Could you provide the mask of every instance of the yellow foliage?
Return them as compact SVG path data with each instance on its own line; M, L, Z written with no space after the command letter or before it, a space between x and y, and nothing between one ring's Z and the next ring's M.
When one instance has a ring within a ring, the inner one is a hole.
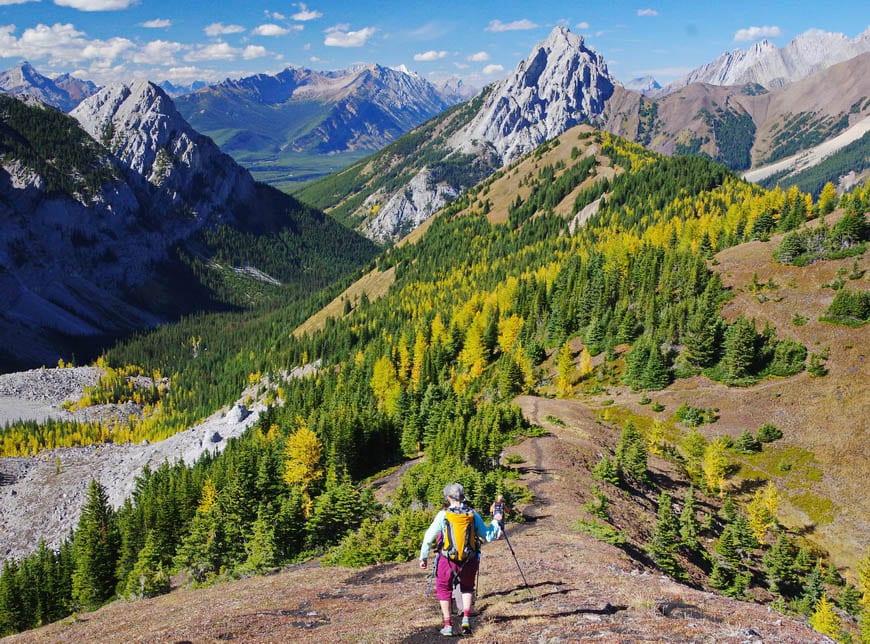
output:
M299 427L286 441L284 451L284 470L283 479L289 486L298 485L302 488L303 493L307 493L308 488L322 477L323 473L320 467L320 460L322 452L322 444L316 435L307 425L303 419L298 418Z
M391 415L397 413L399 400L401 393L401 385L392 362L386 355L375 361L370 385L377 400L379 409Z
M725 475L729 463L727 455L727 448L725 442L720 438L707 444L704 450L702 468L707 489L710 493L718 492L720 496L724 496L725 492Z
M218 494L213 482L210 477L204 481L200 502L197 508L197 512L201 513L205 513L211 510L216 503Z
M498 326L499 333L498 338L498 343L503 353L508 354L512 352L519 338L524 323L524 319L514 314L506 318L500 320Z

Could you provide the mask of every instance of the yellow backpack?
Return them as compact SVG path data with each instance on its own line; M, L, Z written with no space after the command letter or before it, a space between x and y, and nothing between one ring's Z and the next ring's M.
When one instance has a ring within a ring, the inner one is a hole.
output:
M461 508L448 508L445 512L446 524L443 532L441 554L456 563L463 563L477 555L479 548L478 536L476 530L473 510L461 506Z

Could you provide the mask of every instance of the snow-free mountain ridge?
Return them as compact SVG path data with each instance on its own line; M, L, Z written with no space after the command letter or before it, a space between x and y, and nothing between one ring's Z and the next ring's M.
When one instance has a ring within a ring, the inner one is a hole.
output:
M661 92L669 93L693 83L701 82L716 85L732 85L757 84L769 89L777 89L807 77L834 64L847 60L870 50L870 26L864 32L851 39L841 33L834 33L813 29L798 36L781 49L766 39L756 43L746 50L738 48L722 54L719 58L693 70L683 77L667 85Z
M68 74L64 74L53 79L47 77L39 73L30 63L25 61L19 66L0 73L0 91L20 97L30 97L65 112L69 111L78 105L82 100L95 93L99 89L93 82L79 79Z

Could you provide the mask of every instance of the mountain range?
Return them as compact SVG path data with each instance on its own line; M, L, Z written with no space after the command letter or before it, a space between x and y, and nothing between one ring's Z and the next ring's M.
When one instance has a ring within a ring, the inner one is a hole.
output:
M68 112L89 96L93 95L99 89L92 81L82 80L69 74L63 74L53 79L47 77L41 74L28 62L24 62L20 66L0 73L0 91L22 97L27 96L54 107L64 112Z
M857 124L870 114L870 75L864 74L870 54L861 54L771 91L758 84L723 86L695 82L675 91L646 95L619 85L611 75L602 57L564 27L558 27L508 76L459 109L446 112L374 156L298 191L301 198L326 209L375 240L397 240L470 185L575 124L588 123L666 154L703 154L739 171L770 163L827 140Z
M9 96L2 97L2 138L0 262L4 367L50 364L78 349L85 356L110 337L130 333L197 310L251 305L252 300L231 296L230 283L241 281L249 292L261 292L261 297L302 297L371 257L374 247L328 218L269 186L256 183L249 173L184 121L164 91L149 82L106 87L78 104L69 117L42 105L27 105Z
M282 187L328 173L380 148L460 100L458 87L444 95L420 75L377 65L367 65L348 70L321 72L303 68L288 68L275 75L262 74L212 85L175 99L179 110L195 129L213 138L223 149L252 170L256 176Z
M870 27L851 40L843 34L813 29L799 35L783 47L778 48L768 40L762 40L746 50L738 49L723 53L719 58L695 69L661 89L660 94L670 93L693 83L703 83L715 85L732 86L755 84L771 90L778 89L807 77L826 68L870 51Z

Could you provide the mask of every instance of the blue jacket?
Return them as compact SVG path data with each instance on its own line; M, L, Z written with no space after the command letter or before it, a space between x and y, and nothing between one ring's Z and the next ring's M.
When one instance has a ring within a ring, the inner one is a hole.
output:
M428 558L431 543L443 532L446 527L446 510L441 510L436 515L433 521L427 530L424 536L420 552L419 559L424 560ZM501 533L501 529L497 522L493 521L488 527L477 512L473 511L475 527L478 536L487 542L490 542L500 537Z

